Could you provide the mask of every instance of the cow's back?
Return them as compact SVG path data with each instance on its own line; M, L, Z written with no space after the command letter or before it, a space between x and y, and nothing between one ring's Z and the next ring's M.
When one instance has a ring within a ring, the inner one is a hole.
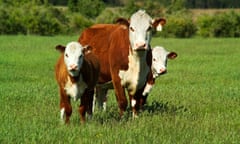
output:
M84 30L81 35L78 41L83 45L88 45L92 47L92 51L100 61L100 70L99 83L104 83L111 80L109 65L109 59L108 61L109 55L108 51L109 47L109 41L111 33L117 28L120 26L116 24L97 24L92 26L91 27Z

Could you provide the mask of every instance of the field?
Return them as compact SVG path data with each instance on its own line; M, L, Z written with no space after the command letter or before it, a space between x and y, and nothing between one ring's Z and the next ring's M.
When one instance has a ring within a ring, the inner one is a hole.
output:
M153 38L152 45L163 45L167 50L172 50L178 53L178 57L174 60L169 60L168 65L168 73L157 80L154 88L149 96L148 103L144 111L140 114L138 119L132 119L129 108L123 119L118 119L118 109L113 91L109 92L108 111L105 112L96 111L95 115L83 125L80 122L77 110L79 103L73 101L73 114L71 118L71 123L69 126L63 125L60 121L58 88L54 76L54 66L59 54L55 49L56 44L65 44L70 41L77 40L78 36L62 36L50 37L28 36L0 36L0 135L0 143L69 143L92 144L132 144L136 143L143 144L147 143L152 144L204 144L237 144L240 140L240 39L225 38L217 39L212 38L210 39L196 38L190 39L175 39Z

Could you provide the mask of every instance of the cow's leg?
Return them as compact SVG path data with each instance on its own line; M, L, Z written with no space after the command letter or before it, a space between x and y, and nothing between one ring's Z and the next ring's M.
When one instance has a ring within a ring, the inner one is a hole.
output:
M137 93L134 95L129 94L130 105L131 105L132 110L132 114L133 118L137 118L138 117L137 114L139 107L140 102L138 101L140 100L138 96L137 97Z
M137 90L134 95L130 95L132 94L129 92L128 92L129 94L130 104L132 108L132 110L133 118L137 118L138 117L137 114L138 116L138 111L142 108L143 104L143 97L142 92L143 94L143 88L138 90Z
M137 116L137 111L136 107L137 101L134 96L135 95L132 95L129 93L128 92L129 96L130 105L132 109L132 114L133 118L136 118Z
M107 97L107 93L108 89L106 88L100 87L102 86L97 86L96 89L95 104L96 102L99 109L104 109L102 110L106 111L106 105Z
M87 93L87 99L86 97L87 101L86 99L87 103L86 102L87 105L87 109L86 109L89 116L92 116L92 111L93 113L92 106L93 108L93 103L94 89L90 89L92 90L88 90Z
M113 84L116 97L120 111L120 116L121 118L126 110L127 106L127 99L125 94L124 87L121 85L120 78L115 76L114 78L112 75L112 82Z
M64 116L65 118L65 122L67 125L70 121L70 117L72 113L72 107L70 101L70 97L68 96L67 95L63 89L61 89L60 92L60 117L63 122L64 120Z
M83 124L85 121L85 116L87 109L87 105L86 107L87 101L87 91L86 89L81 97L81 99L79 109L80 119Z

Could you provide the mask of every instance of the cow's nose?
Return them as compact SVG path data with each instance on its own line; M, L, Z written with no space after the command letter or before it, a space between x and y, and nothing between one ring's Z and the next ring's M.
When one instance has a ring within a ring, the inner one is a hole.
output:
M75 64L71 64L70 66L70 70L77 70L78 66Z
M160 70L160 74L163 74L167 72L168 71L164 68L161 68Z
M137 42L136 45L137 48L146 48L146 43L144 42Z

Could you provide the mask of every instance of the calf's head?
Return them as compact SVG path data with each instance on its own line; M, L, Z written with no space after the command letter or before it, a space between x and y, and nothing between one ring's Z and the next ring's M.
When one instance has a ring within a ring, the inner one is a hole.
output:
M161 18L162 19L153 19L143 10L139 10L131 16L130 20L129 29L129 38L132 50L146 50L150 47L147 46L150 44L151 37L151 33L153 29L160 31L162 30L162 26L166 23L166 20Z
M66 66L68 72L70 76L75 77L79 75L80 71L83 61L83 51L84 49L80 43L76 42L69 42L66 47L60 45L56 46L56 49L63 53L64 57L64 62Z
M151 66L153 75L154 79L155 78L160 75L165 74L167 71L167 60L170 59L175 59L177 57L177 53L173 52L169 52L165 49L163 47L157 46L152 49L152 68Z

